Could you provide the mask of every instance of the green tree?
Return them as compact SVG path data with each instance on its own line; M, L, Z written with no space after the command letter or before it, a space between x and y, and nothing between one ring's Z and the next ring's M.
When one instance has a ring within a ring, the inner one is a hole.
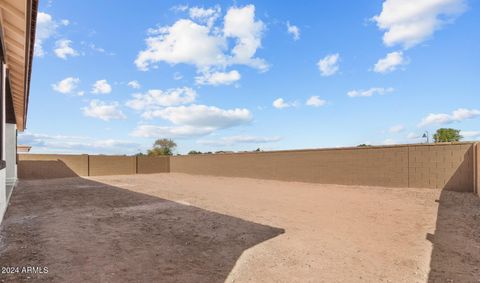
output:
M189 155L202 154L202 152L193 150L192 150L188 152Z
M433 136L433 138L436 143L443 142L452 142L459 141L463 138L460 134L460 130L455 129L451 128L439 128Z
M173 155L173 151L174 151L177 145L173 140L169 139L157 139L153 145L152 149L148 150L147 153L150 156L152 156Z

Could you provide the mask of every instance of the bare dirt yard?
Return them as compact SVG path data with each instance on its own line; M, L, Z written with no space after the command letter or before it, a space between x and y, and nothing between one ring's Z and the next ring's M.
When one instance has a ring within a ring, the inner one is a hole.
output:
M172 173L160 174L21 181L15 190L0 231L0 265L3 271L14 272L10 267L33 267L48 268L48 273L0 273L0 281L107 282L403 282L480 282L480 200L472 194L425 189L392 188L327 185L235 178L211 177Z

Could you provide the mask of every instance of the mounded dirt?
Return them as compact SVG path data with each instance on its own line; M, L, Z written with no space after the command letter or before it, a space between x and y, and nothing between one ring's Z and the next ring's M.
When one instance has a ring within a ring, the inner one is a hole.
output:
M48 267L48 273L24 273L0 274L0 280L9 281L98 282L332 282L480 282L480 199L472 194L422 189L339 186L249 179L212 177L172 173L160 174L21 181L15 190L0 231L0 267Z

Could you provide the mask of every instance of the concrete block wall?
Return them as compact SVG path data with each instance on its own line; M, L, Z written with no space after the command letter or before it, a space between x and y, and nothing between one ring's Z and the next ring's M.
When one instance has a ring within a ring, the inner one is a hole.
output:
M409 187L420 187L435 188L459 191L472 191L474 176L474 144L440 144L432 146L409 146Z
M136 157L132 156L112 156L90 155L89 158L89 167L88 176L116 175L125 175L136 174Z
M252 153L181 156L170 157L170 172L179 172L193 174L201 174L219 176L244 177L279 180L354 185L369 185L403 187L407 186L408 173L407 169L408 159L408 148L376 148L360 149L354 148L346 149L287 151Z
M45 154L19 154L18 159L18 176L22 179L43 179L56 178L80 176L88 176L88 155L67 155Z
M27 154L19 155L19 177L26 179L83 176L158 173L165 172L176 172L194 174L233 177L243 177L289 181L352 185L431 188L461 191L475 191L480 186L478 178L480 168L479 163L480 145L472 143L448 143L444 144L408 145L354 148L279 151L269 152L224 154L211 154L165 157L94 156L82 155L49 155Z
M192 174L235 177L244 177L293 181L351 185L363 185L397 187L433 188L460 191L473 191L474 185L474 143L449 143L445 144L409 145L355 148L286 151L251 153L180 156L170 157L170 171Z
M474 164L475 174L474 183L475 181L475 187L474 191L480 196L480 143L476 143L475 146L475 160Z
M164 172L170 172L170 157L154 157L144 156L140 156L138 157L137 158L137 168L136 170L137 174L146 174Z
M68 155L46 154L19 154L18 175L20 179L44 179L83 176L116 175L158 173L169 172L169 157L152 157L118 156L86 155Z

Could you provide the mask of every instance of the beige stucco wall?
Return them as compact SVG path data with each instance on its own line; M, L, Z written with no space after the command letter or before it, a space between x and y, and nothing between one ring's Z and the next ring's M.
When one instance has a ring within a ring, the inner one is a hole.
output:
M170 172L177 172L221 176L244 177L281 180L352 185L365 185L399 187L419 187L445 189L460 191L473 191L473 143L461 143L459 144L413 145L381 147L309 150L230 154L180 156L170 157Z
M140 156L138 157L137 158L137 173L140 174L161 173L165 173L170 171L170 157L156 157Z
M128 156L102 156L91 155L89 158L89 176L114 175L123 175L136 174L136 157Z
M22 179L34 179L57 178L80 176L88 176L88 155L63 155L41 154L19 154L18 169L18 177Z

